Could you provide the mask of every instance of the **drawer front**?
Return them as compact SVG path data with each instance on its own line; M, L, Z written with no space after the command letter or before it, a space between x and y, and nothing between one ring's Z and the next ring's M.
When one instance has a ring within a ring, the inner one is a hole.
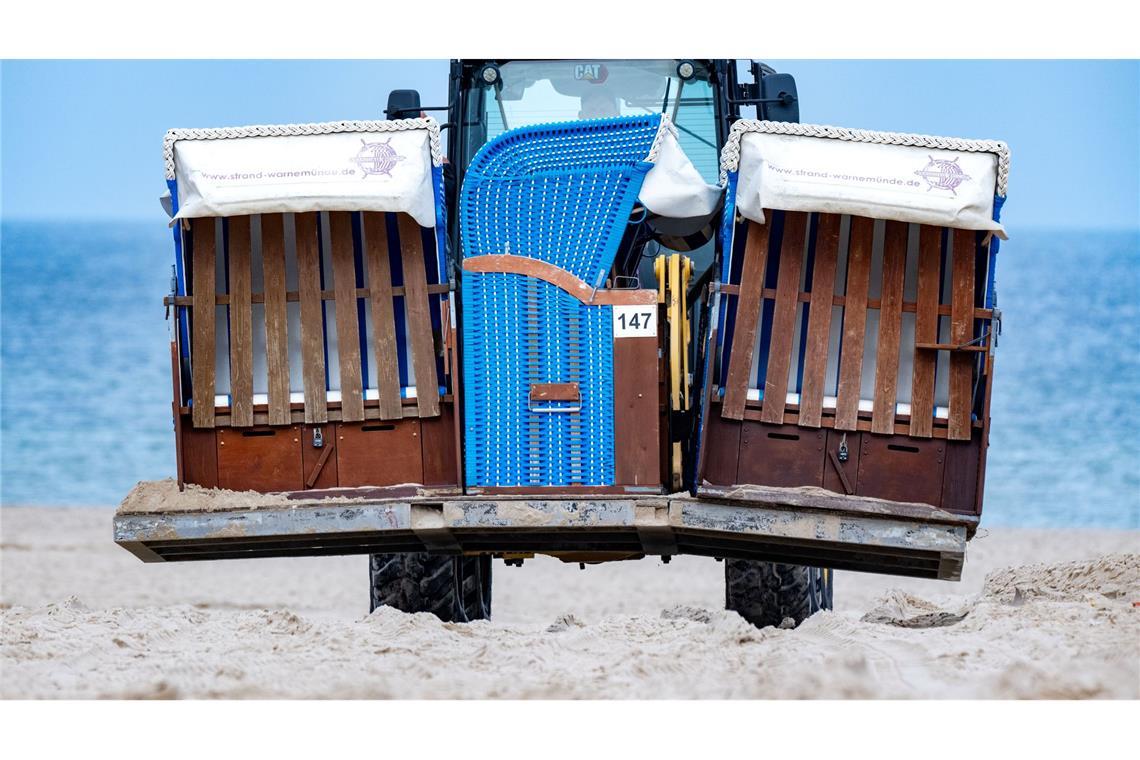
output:
M287 427L258 427L247 429L221 428L217 430L218 452L218 485L222 488L239 491L251 490L261 492L302 490L304 478L302 472L301 428L295 425Z
M863 433L860 453L858 487L859 495L906 502L917 502L940 507L946 442L938 439L918 439L902 436L879 436Z
M822 483L826 432L821 429L810 429L789 425L770 425L758 422L744 421L741 432L740 456L737 479L738 483L783 487L813 486L820 487Z
M340 487L384 486L408 483L422 484L424 477L419 419L405 419L393 422L342 423L337 425L337 471Z

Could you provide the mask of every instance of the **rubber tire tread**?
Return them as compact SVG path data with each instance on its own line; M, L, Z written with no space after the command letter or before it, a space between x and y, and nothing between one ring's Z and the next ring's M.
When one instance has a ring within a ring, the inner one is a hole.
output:
M402 553L398 554L372 554L369 559L370 589L370 612L381 606L389 606L407 613L428 612L447 622L465 622L491 618L491 557L487 555L457 557L424 553Z
M833 572L819 568L739 559L725 559L726 609L735 611L756 627L779 626L787 617L797 626L820 609L833 609Z

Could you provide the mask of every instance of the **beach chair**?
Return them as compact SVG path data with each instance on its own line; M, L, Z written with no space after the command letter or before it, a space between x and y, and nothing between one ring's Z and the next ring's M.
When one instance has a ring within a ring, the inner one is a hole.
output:
M741 485L822 487L836 492L932 505L948 511L976 515L981 511L996 319L993 283L994 256L1003 230L997 218L1005 198L1009 158L1003 143L757 121L738 121L721 155L727 193L719 283L708 334L697 481L698 493L713 495Z
M698 177L699 209L709 213L719 198L719 189L705 187L678 147L668 118L659 114L526 127L508 132L488 143L472 160L461 191L460 217L463 254L462 321L466 482L469 490L569 488L654 492L663 490L664 450L662 416L665 412L658 326L658 290L614 287L610 271L638 199L658 213L669 203L656 204L662 180L651 175L664 145L671 166L688 167L668 175Z
M170 131L165 140L166 171L172 204L176 267L174 372L179 482L239 490L296 491L344 486L418 484L459 488L452 373L454 340L452 302L445 262L443 190L438 126L431 118Z

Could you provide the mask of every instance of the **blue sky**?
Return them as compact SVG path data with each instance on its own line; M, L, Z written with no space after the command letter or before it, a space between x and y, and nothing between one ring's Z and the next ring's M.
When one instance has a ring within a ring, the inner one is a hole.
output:
M5 218L163 219L156 197L164 189L160 146L164 131L171 127L216 126L381 117L389 88L419 88L425 103L442 104L446 96L446 61L5 61L0 69L0 211ZM1005 220L1010 229L1059 226L1140 229L1140 62L1130 61L779 61L768 62L798 77L803 122L1006 140L1012 147L1013 165ZM85 199L68 197L80 180L102 188Z

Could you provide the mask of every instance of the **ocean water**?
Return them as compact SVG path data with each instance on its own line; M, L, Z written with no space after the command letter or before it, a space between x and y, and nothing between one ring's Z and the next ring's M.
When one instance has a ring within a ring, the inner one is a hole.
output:
M169 287L172 246L169 233L160 221L154 224L59 224L6 222L0 228L0 504L103 505L116 504L137 480L173 476L175 469L170 403L169 330L161 300ZM1140 232L1013 231L999 256L997 276L998 303L1005 316L997 354L983 525L1140 527Z

